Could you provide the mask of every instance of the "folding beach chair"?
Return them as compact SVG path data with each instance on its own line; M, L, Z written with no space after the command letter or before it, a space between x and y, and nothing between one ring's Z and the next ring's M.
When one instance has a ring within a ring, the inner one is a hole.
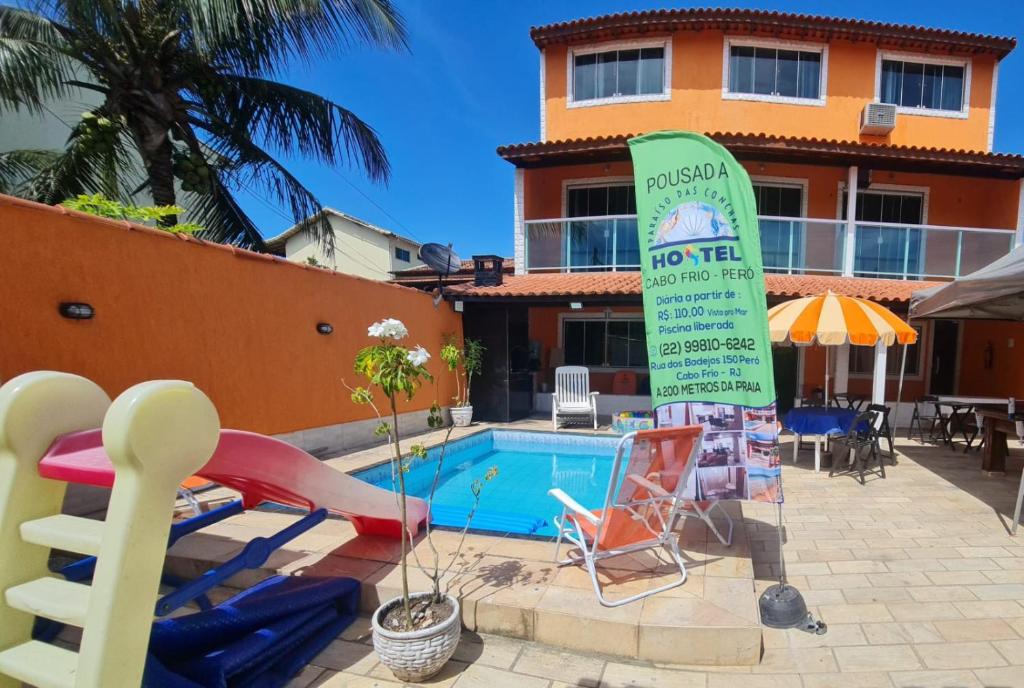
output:
M564 565L583 562L591 577L595 592L602 605L612 607L620 606L678 586L685 582L686 572L678 544L678 536L673 530L680 517L692 516L704 520L723 544L731 543L732 521L724 509L720 509L729 523L729 536L723 537L713 523L710 514L719 504L715 502L696 502L684 496L687 484L695 468L702 437L702 426L686 426L636 432L625 435L618 444L603 509L589 511L560 489L549 490L549 494L563 504L562 514L554 521L559 530L555 555L557 560L563 538L574 545L581 553L559 562ZM680 579L654 589L614 601L604 598L597 575L596 561L660 547L667 550L679 568ZM629 448L628 462L623 460Z

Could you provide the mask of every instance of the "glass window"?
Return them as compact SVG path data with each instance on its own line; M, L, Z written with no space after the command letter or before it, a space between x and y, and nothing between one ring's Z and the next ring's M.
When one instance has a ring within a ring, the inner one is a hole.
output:
M769 219L760 219L759 223L763 265L766 270L790 272L802 265L803 235L803 222ZM802 214L802 187L754 183L753 188L759 216L800 218Z
M899 225L917 225L923 223L923 199L922 195L882 191L859 191L857 195L856 219L858 223L854 268L856 277L915 277L921 272L921 259L922 230L907 226L880 226L876 223ZM842 219L846 219L846 192L843 193Z
M563 320L563 345L566 365L585 365L595 367L644 367L648 366L645 328L643 319L638 318L594 319L573 319Z
M631 215L636 213L635 189L632 183L625 183L603 186L591 186L569 187L567 191L567 212L570 217L604 216L611 215Z
M729 92L798 98L820 99L821 61L821 52L732 45L730 49L729 68Z
M945 65L894 60L883 60L882 65L880 89L880 98L882 102L909 108L920 108L960 112L963 106L964 74L965 68L961 65Z
M410 251L399 247L395 247L394 254L396 259L405 262L410 262L411 256Z
M873 374L874 360L874 346L850 346L849 373L869 375ZM919 374L919 346L922 341L923 335L921 326L912 326L918 332L918 343L908 345L905 372L905 376L915 376ZM903 354L902 345L889 348L886 359L886 376L898 378Z
M575 55L573 65L573 101L581 101L628 96L659 94L664 93L664 47L653 47L640 49L620 50Z

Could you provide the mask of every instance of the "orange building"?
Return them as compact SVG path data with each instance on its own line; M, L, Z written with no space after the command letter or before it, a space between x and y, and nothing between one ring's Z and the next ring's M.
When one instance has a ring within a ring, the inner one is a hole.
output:
M450 289L465 313L466 336L487 336L506 352L507 367L484 383L503 401L489 416L505 418L547 409L554 368L561 363L587 365L605 412L645 406L647 359L641 304L635 198L627 138L656 130L679 129L703 132L729 149L750 173L757 202L769 303L830 290L873 299L905 315L912 291L969 273L1007 253L1024 238L1024 156L992 152L1000 61L1015 47L1015 39L912 26L752 10L681 9L620 14L535 27L530 34L539 51L540 140L499 147L498 154L515 166L514 275L484 269L480 282ZM909 350L904 400L928 393L1024 395L1024 378L999 374L1015 365L1013 342L1024 339L1022 326L937 321L918 324L921 342ZM780 407L824 384L824 357L821 350L778 348L774 359ZM869 393L873 361L869 347L841 351L833 378L851 393ZM895 399L899 356L890 356L889 398Z

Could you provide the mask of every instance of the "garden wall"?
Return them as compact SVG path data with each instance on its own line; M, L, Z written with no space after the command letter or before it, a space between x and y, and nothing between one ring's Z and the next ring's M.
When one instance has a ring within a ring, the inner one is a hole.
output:
M0 382L30 370L49 369L78 373L100 384L112 397L137 382L164 377L191 381L210 396L220 414L222 426L273 434L293 433L288 438L310 449L354 445L372 430L372 410L352 403L341 379L357 384L351 364L358 349L370 343L365 329L372 322L389 316L402 320L411 332L407 343L424 345L434 356L429 366L440 382L424 387L413 401L400 406L418 426L434 398L446 404L454 394L454 382L446 371L443 375L437 355L444 334L454 333L461 338L461 318L446 302L435 307L430 296L420 291L291 263L272 257L0 195ZM88 302L96 312L91 320L68 320L58 313L59 303ZM331 335L318 334L316 325L324 321L334 327Z

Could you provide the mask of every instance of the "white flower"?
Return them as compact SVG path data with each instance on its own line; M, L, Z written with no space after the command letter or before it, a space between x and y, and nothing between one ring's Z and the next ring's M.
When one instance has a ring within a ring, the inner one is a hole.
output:
M407 354L407 360L415 366L424 366L430 358L429 352L421 346L417 345L414 349L410 350Z
M408 335L408 330L400 320L389 318L373 324L368 328L368 335L372 337L381 338L389 338L397 341L402 339Z

